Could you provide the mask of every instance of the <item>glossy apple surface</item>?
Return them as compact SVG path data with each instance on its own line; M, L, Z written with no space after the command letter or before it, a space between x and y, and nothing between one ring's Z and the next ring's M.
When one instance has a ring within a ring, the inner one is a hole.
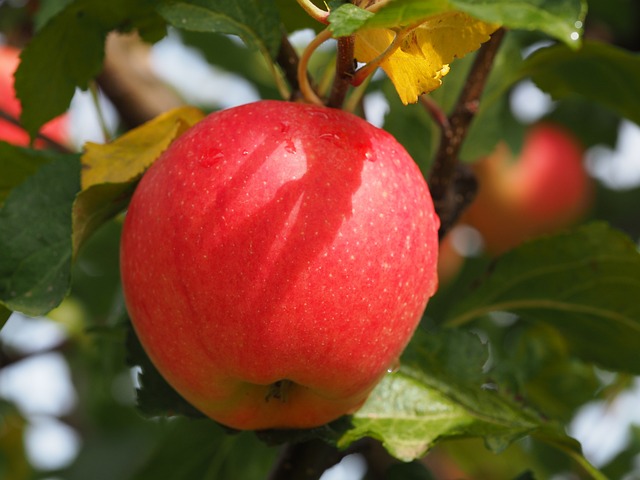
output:
M517 160L505 144L500 144L493 154L474 165L479 183L479 191L477 197L466 213L463 220L479 230L490 253L499 254L516 246L524 240L545 233L549 233L568 226L580 218L589 207L592 193L589 178L583 164L583 148L573 135L558 125L545 123L532 127L528 132Z
M338 110L278 101L262 101L211 114L178 139L146 173L137 188L126 216L121 245L121 272L127 307L139 338L156 367L176 390L209 417L237 429L298 428L319 426L357 409L388 369L393 368L417 326L427 302L436 289L437 235L438 222L426 183L415 163L391 135L352 115Z
M20 103L16 96L14 86L14 74L20 62L20 51L12 46L0 45L0 110L16 118L20 118L21 108ZM52 120L43 126L41 132L57 142L64 145L70 144L68 129L68 118L65 114ZM0 140L21 146L28 146L30 141L29 135L21 128L5 120L0 117ZM38 141L35 146L44 146L44 142Z

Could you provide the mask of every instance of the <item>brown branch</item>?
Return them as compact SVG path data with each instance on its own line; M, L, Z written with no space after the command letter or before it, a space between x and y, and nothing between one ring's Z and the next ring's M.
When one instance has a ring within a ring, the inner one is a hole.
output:
M291 44L286 34L282 35L280 48L276 58L276 62L282 70L286 79L290 86L292 91L290 100L294 100L300 96L300 90L297 73L299 60L299 56L294 48Z
M347 37L340 37L338 40L336 66L336 72L330 95L326 105L333 108L341 108L343 104L352 79L355 71L354 58L354 37L349 36Z
M297 443L287 444L271 471L268 480L318 480L326 470L337 464L345 457L352 454L361 454L366 460L368 467L368 478L375 480L383 478L383 472L392 464L397 462L381 445L378 441L371 438L362 438L354 443L344 450L340 450L318 439Z
M36 139L43 141L47 146L53 149L62 153L72 153L72 151L64 145L58 142L45 134L38 132L36 135ZM25 130L23 126L18 119L1 109L0 110L0 119L8 122L24 130Z
M183 100L170 88L155 75L149 62L149 54L150 46L146 44L135 34L120 34L113 32L107 38L105 49L105 59L102 73L97 77L97 82L101 89L112 102L126 127L133 128L154 118L165 111L184 105Z
M428 180L436 211L440 218L441 224L439 235L442 239L455 223L464 209L471 201L475 195L476 183L471 172L459 163L458 157L464 140L468 132L471 123L478 109L480 99L497 53L505 32L501 27L492 35L490 40L485 43L478 52L464 87L459 97L455 107L447 122L443 123L440 145L435 158Z

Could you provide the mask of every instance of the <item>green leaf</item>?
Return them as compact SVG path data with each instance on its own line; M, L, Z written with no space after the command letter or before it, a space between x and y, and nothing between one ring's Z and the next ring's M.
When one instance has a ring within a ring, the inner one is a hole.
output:
M347 3L331 11L329 18L330 24L329 28L335 37L347 36L356 31L370 19L374 14L352 4Z
M70 4L75 0L41 0L38 10L34 13L34 26L37 32L52 18L65 9Z
M0 206L11 190L36 172L40 166L51 161L57 154L46 151L30 149L16 146L0 141Z
M432 15L451 10L461 11L486 22L501 25L511 29L519 29L541 31L575 48L579 45L581 25L586 13L586 2L582 0L488 0L481 2L474 0L436 0L428 2L421 0L397 0L390 2L373 15L368 15L355 11L352 6L344 5L333 11L329 17L332 30L337 35L348 35L365 28L393 28L414 24Z
M432 15L450 10L450 2L446 0L435 0L428 2L420 0L397 0L386 5L374 14L348 4L343 5L331 11L328 19L333 33L337 36L351 35L359 30L367 28L392 28L412 24Z
M43 166L23 183L12 190L0 212L0 302L10 309L20 311L29 315L41 315L48 312L60 303L68 290L71 261L71 209L75 196L80 188L80 163L77 155L60 155L53 161Z
M563 42L573 49L579 47L582 27L586 14L587 8L586 0L487 0L480 2L473 0L451 0L452 6L473 16L490 23L496 23L508 28L535 31L540 31Z
M280 47L281 37L280 18L274 0L239 0L231 2L224 0L166 0L159 5L159 13L173 26L182 30L202 32L214 32L237 35L248 45L257 48L269 57L275 58Z
M415 104L403 105L389 80L384 83L383 90L390 109L385 115L383 128L394 136L406 149L419 166L425 176L428 171L440 138L440 130L421 104Z
M21 121L29 133L33 136L43 124L62 113L67 109L76 88L87 89L90 81L101 72L104 53L104 43L108 32L115 29L126 30L139 26L144 29L151 27L157 29L157 15L154 11L154 2L150 0L116 0L105 2L98 0L75 0L51 18L47 22L21 53L21 63L16 73L15 88L23 106Z
M569 350L565 338L555 328L543 323L533 323L515 322L510 325L490 320L477 325L490 340L492 348L492 377L497 379L501 385L507 385L510 390L519 392L519 395L546 415L559 421L569 422L581 406L593 399L602 386L596 375L593 365L587 364L573 356Z
M616 145L621 121L621 117L612 110L600 104L581 96L564 97L544 119L558 124L567 126L578 139L585 149L596 145L609 147L613 149ZM603 218L596 214L595 218ZM579 118L580 122L575 121Z
M537 415L493 390L484 386L482 368L488 353L477 337L464 331L454 330L425 333L419 329L403 356L399 372L386 376L374 391L368 401L352 418L353 428L346 432L337 444L344 447L362 437L369 436L379 439L393 456L405 461L413 460L423 455L440 440L459 437L483 437L490 448L500 451L512 441L540 428L544 422Z
M630 475L638 472L635 460L640 453L640 426L636 425L630 426L629 438L630 438L625 449L621 452L604 467L603 470L608 476L608 478L634 478Z
M196 479L204 480L235 479L251 480L265 478L277 454L277 450L265 446L251 432L244 432L228 436L220 426L209 420L175 419L163 426L163 439L142 468L130 480L173 480Z
M385 377L362 408L351 417L352 426L338 441L338 447L345 447L362 437L369 436L378 439L392 455L407 462L420 457L438 442L448 439L482 437L489 449L499 453L515 440L526 435L531 435L564 452L581 465L595 479L605 478L583 456L578 442L565 434L561 426L549 421L525 405L514 400L502 393L500 386L486 381L483 368L488 356L486 348L475 335L459 329L427 330L419 329L403 355L400 370Z
M129 182L117 183L108 183L96 185L79 193L73 207L73 253L74 259L87 239L100 227L109 220L125 210L135 189L137 182L133 180Z
M542 430L535 433L535 437L557 448L562 451L574 460L586 472L595 480L608 480L606 476L593 466L588 461L583 455L580 444L575 440L565 435L559 435L555 432L547 430Z
M546 323L561 332L573 353L583 359L608 369L640 374L639 352L640 348L640 305L636 300L640 295L640 254L631 240L623 234L601 223L594 223L566 233L529 242L501 257L493 267L483 283L463 298L450 314L446 322L449 326L462 325L489 313L503 311L515 313L528 321Z
M424 465L420 462L416 461L417 462L393 464L385 473L385 480L434 480L434 478Z
M530 76L537 86L557 99L578 95L605 106L640 125L640 55L626 51L615 46L588 40L580 50L574 51L565 46L559 45L538 50L526 60L520 73L522 77Z
M292 4L291 0L275 0L275 3L279 11L280 16L287 32L292 32L309 28L314 30L317 32L325 28L325 25L315 20L300 7Z
M0 329L2 328L13 312L2 305L0 305Z
M127 330L126 346L127 350L127 364L132 367L140 367L141 371L138 377L141 386L136 389L137 408L145 415L150 417L161 416L170 416L178 414L193 418L204 418L203 414L189 403L168 384L149 359L131 325L129 323Z

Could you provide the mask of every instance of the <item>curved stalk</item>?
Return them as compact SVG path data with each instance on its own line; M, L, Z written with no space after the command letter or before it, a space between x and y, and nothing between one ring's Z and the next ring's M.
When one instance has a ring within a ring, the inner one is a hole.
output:
M100 129L104 139L104 142L107 143L113 139L109 130L101 104L99 96L99 91L97 83L93 80L89 85L89 89L94 107L95 107L96 114Z
M343 109L351 113L355 113L357 109L361 103L364 96L367 90L367 88L373 76L369 76L357 87L356 87L345 101Z
M307 102L318 105L324 105L324 103L316 93L310 83L307 68L310 58L314 51L324 42L331 38L331 33L327 28L321 32L308 44L301 57L298 66L298 81L301 93Z
M314 4L309 0L297 0L298 4L313 18L318 21L324 24L328 24L328 20L329 12L321 9Z

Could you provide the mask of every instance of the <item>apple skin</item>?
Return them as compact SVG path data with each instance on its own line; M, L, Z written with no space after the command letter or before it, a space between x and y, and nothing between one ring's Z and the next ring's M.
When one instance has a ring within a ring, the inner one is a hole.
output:
M211 114L176 140L143 177L134 194L125 219L121 243L121 273L127 309L142 344L157 369L183 397L212 419L235 429L314 428L358 409L383 375L397 363L437 285L437 231L439 224L425 180L410 156L392 136L357 117L339 110L281 101L262 101Z
M14 89L14 74L20 63L20 50L14 47L6 45L0 45L0 109L18 119L21 113L21 106ZM40 132L63 145L70 145L68 118L66 114L55 118L42 127ZM23 146L28 146L30 142L29 134L21 128L3 119L0 119L0 141L5 141L14 145ZM41 141L36 141L36 147L41 148L47 145Z
M553 232L571 225L585 214L591 204L592 194L591 182L583 164L583 148L575 137L561 126L547 122L534 125L527 133L520 156L514 161L513 155L505 144L500 144L490 156L473 165L479 181L478 195L461 220L476 228L482 234L487 252L494 255L501 254L528 239L539 235Z

